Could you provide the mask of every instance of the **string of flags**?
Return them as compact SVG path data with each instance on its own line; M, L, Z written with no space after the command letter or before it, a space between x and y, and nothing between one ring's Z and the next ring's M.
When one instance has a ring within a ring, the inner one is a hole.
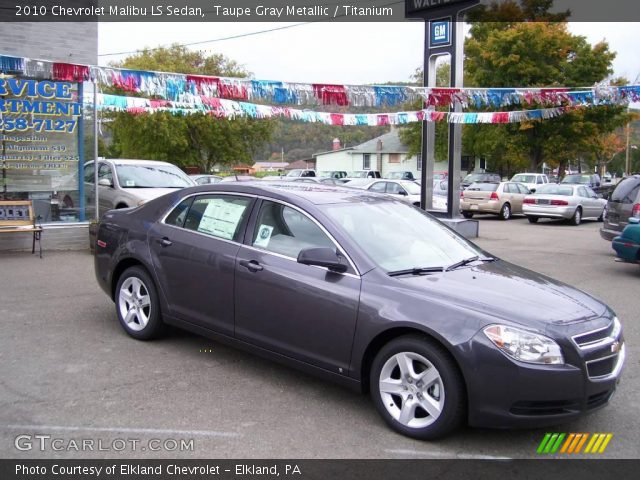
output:
M427 107L500 108L514 106L557 107L595 105L623 105L640 100L640 85L619 86L601 85L583 88L433 88L426 87L383 85L343 85L319 83L304 83L157 72L63 63L19 57L0 55L0 74L19 74L30 78L77 82L94 81L101 87L116 87L127 92L179 103L196 104L201 97L215 98L248 102L257 101L280 105L314 106L329 105L382 108L399 106L407 102L422 100Z
M160 112L167 112L180 115L205 114L218 118L230 119L243 117L256 119L275 118L284 118L306 122L342 126L362 125L367 126L400 125L424 121L463 124L486 124L513 123L553 118L580 107L558 107L520 111L500 112L443 112L430 109L402 112L367 114L341 113L329 113L278 106L265 105L203 96L197 97L198 102L185 102L122 96L107 94L99 94L97 100L99 109L108 111L125 112L136 115Z

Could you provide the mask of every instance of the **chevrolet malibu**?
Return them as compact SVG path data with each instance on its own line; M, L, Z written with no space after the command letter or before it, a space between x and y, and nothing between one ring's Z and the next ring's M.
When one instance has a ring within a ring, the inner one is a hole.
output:
M359 190L311 184L248 182L191 187L157 198L137 208L107 212L99 225L95 263L97 282L115 303L116 315L124 330L134 339L149 340L161 334L167 324L177 326L321 376L370 395L378 412L390 427L410 437L428 439L440 438L464 423L476 426L506 427L556 425L607 405L616 388L626 354L620 322L609 307L582 291L497 258L469 242L426 213L392 197Z

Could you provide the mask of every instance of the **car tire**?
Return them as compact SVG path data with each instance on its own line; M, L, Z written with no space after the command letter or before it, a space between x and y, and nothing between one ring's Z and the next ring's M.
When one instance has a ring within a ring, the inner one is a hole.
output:
M511 217L511 207L509 203L505 203L502 207L499 214L499 218L504 221L509 220Z
M163 332L166 325L162 321L157 291L153 281L145 269L137 266L126 269L119 278L115 292L115 303L117 315L121 325L127 334L139 340L148 340L159 337Z
M539 218L539 217L528 216L527 218L529 222L530 223L534 224L538 222Z
M462 214L464 218L469 219L473 218L474 214L470 212L466 211L462 211Z
M580 224L582 220L582 211L581 207L578 207L574 213L573 217L569 220L570 224L576 226L580 225Z
M371 395L376 408L385 421L393 430L413 438L428 440L440 438L450 433L461 425L466 417L466 398L463 379L455 362L444 348L427 337L413 335L400 337L389 342L380 350L373 361L370 376Z

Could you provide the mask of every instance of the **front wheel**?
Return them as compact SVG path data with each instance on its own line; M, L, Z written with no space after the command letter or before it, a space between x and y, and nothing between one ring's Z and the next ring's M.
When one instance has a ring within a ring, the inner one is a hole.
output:
M466 211L462 211L462 214L464 218L469 219L473 218L474 214L471 212Z
M435 439L445 436L461 425L466 415L464 385L456 364L442 347L426 337L414 336L404 336L396 339L384 346L373 361L370 377L371 393L376 408L387 424L393 429L407 436L420 439Z
M126 269L119 279L116 289L116 312L122 327L132 337L141 340L148 340L158 336L164 331L164 324L161 318L158 296L153 281L143 268L136 266Z

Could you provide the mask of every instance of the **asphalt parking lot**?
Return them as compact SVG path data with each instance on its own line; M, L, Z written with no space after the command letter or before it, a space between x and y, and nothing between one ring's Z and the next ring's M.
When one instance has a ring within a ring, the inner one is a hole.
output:
M479 245L497 256L559 279L601 298L615 310L623 323L628 350L627 363L619 389L608 407L573 423L555 429L507 431L466 428L439 442L416 441L396 434L386 427L367 398L307 375L181 331L155 342L138 342L128 337L117 323L113 304L94 281L93 258L88 252L46 252L43 260L24 252L0 254L0 323L0 457L7 458L388 458L536 458L535 451L546 431L573 432L610 432L615 434L604 456L610 458L640 458L640 378L638 374L640 330L640 266L616 263L610 245L598 236L599 223L588 221L576 228L564 223L542 221L535 225L517 217L507 222L481 216ZM38 440L30 450L17 450L14 444L16 436L40 434L58 439L62 451L40 450ZM149 439L172 440L194 439L192 451L180 451L170 442L157 452L146 447ZM69 444L91 439L110 449L78 452ZM126 448L119 450L118 439L128 440ZM134 451L131 440L139 440Z

